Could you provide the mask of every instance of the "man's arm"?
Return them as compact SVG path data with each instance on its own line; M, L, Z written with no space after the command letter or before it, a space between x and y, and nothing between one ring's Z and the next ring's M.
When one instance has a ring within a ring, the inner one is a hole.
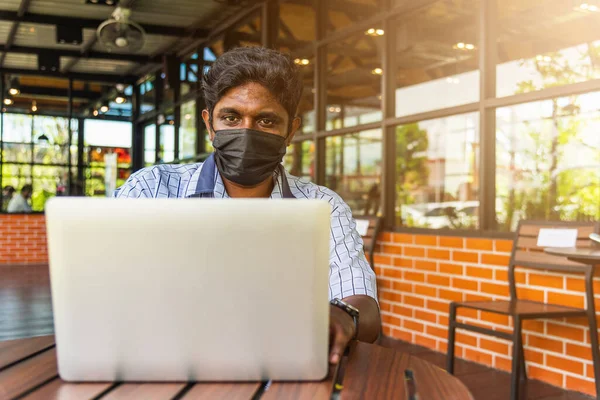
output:
M373 342L379 337L381 324L379 308L375 300L369 296L363 295L355 295L342 299L347 303L355 307L359 310L359 328L358 341ZM343 355L346 347L354 335L354 322L350 315L338 307L330 306L330 328L331 338L330 363L337 364Z
M336 195L334 199L333 210L331 217L330 286L330 299L339 298L355 307L359 310L359 323L358 340L372 342L378 338L381 326L379 309L377 299L376 277L364 254L362 239L356 230L356 224L347 205ZM331 340L330 363L338 363L348 343L354 336L354 323L352 317L338 307L330 306L330 328Z

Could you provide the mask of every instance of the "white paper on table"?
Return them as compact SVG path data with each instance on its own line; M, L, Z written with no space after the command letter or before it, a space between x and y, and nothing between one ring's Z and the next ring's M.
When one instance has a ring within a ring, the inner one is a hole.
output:
M369 224L369 220L357 219L356 222L356 229L361 236L366 236L366 235L368 231Z
M537 246L542 247L553 247L568 248L575 247L576 245L578 230L576 229L540 229L537 242Z

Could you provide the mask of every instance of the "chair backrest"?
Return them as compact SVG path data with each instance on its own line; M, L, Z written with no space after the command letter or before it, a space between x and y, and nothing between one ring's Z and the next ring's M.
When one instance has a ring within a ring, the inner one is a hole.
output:
M362 216L355 218L357 223L357 229L362 238L364 246L364 251L367 256L368 254L368 260L370 263L372 269L374 269L374 253L376 242L377 236L379 232L380 228L380 224L381 218L376 216Z
M565 272L573 272L578 273L585 271L586 266L569 260L564 257L552 255L544 252L544 248L537 245L538 241L538 236L541 229L577 229L577 236L576 247L580 248L593 247L593 241L589 238L589 234L598 232L600 228L600 223L596 222L539 221L530 221L524 220L519 222L513 245L509 268L509 286L512 299L516 299L516 292L514 270L516 267Z

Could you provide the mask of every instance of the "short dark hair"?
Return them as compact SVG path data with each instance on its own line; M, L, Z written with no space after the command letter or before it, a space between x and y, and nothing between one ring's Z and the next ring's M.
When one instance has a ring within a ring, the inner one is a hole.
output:
M226 52L217 59L208 71L203 74L202 85L206 107L209 112L211 122L214 107L228 90L252 82L260 84L269 90L287 112L291 123L296 114L302 93L303 87L298 68L289 56L274 50L262 47L240 47Z
M8 185L4 187L3 191L8 192L6 193L13 194L15 192L15 188L12 186Z
M21 193L27 192L31 193L33 190L33 188L31 184L25 184L21 189Z

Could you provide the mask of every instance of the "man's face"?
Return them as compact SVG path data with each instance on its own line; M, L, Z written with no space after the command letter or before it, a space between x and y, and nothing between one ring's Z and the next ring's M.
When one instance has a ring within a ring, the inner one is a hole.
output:
M300 118L294 118L291 129L288 133L290 116L268 89L257 83L252 82L230 89L214 106L212 129L209 120L210 116L208 110L203 110L202 116L210 136L211 142L214 138L214 131L232 129L239 129L246 128L265 132L284 137L288 146L300 124Z

